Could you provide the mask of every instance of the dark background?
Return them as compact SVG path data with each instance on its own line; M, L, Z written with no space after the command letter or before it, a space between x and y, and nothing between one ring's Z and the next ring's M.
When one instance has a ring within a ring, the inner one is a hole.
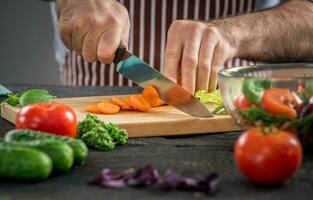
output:
M59 78L58 65L54 58L53 47L53 29L50 12L50 7L49 3L38 0L1 0L0 9L0 84L13 83L36 84L60 84Z

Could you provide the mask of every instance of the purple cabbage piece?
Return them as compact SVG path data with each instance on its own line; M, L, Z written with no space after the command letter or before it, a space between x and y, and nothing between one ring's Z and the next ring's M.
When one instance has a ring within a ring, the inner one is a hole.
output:
M131 186L142 186L155 184L159 179L160 177L157 169L156 169L150 165L146 165L146 166L137 170L133 176L128 179L127 180L127 184Z
M106 168L102 170L100 174L89 181L90 184L94 184L109 187L116 188L120 188L125 187L127 186L125 180L132 176L134 172L134 170L132 169L128 169L115 174L112 174L111 170Z
M113 174L110 169L103 169L100 174L92 179L89 183L99 185L104 187L119 188L130 186L136 187L139 186L147 186L151 185L157 188L169 190L179 189L186 190L197 191L202 192L208 194L214 194L218 189L219 184L218 173L210 173L206 176L190 177L186 177L170 169L166 170L164 174L161 177L157 169L150 165L147 165L142 168L136 169L138 170L129 169Z

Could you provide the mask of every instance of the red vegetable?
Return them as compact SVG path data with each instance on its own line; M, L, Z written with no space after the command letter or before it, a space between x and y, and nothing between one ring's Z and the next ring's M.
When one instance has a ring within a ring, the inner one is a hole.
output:
M289 119L293 119L297 118L297 111L293 108L296 104L295 98L289 89L272 88L264 91L264 92L261 103L264 110L274 115L280 115L288 117Z
M38 104L35 104L24 107L17 113L16 120L16 129L28 129L47 132L52 133L58 135L62 135L72 137L76 137L77 127L77 120L74 111L68 106L60 104L46 103L42 103Z
M248 99L242 94L240 95L235 99L234 104L236 108L243 110L245 110L251 107L253 105L250 101L249 103Z
M261 130L257 128L252 128L241 135L236 142L234 154L237 165L243 174L248 178L254 182L262 184L276 184L284 181L293 175L300 166L302 161L302 148L298 139L290 133L273 128L272 133L265 133Z

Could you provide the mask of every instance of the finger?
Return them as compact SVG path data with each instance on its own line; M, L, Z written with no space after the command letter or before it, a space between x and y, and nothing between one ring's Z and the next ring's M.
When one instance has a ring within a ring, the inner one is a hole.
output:
M72 21L73 30L72 35L72 46L73 50L77 53L80 54L82 53L83 43L85 37L88 32L88 27L89 27L87 23L83 23L85 22L81 19L75 19L75 17Z
M122 41L123 30L121 26L112 25L112 26L106 28L103 32L100 38L97 49L97 56L99 60L103 63L108 64L113 62L115 56L115 52L119 45ZM124 41L123 45L125 45L126 41Z
M182 56L183 48L182 38L177 33L177 31L172 29L173 30L169 30L167 38L166 51L165 49L163 65L164 66L163 70L163 74L168 78L174 82L177 83L179 74L180 62Z
M121 43L123 46L128 47L129 40L130 28L130 23L128 18L128 22L127 22L123 31L123 33Z
M90 23L90 29L86 35L83 41L82 50L83 59L89 62L93 62L97 60L97 51L98 43L102 33L106 27L104 27L105 22L104 21L104 20L97 16L91 16L89 20L90 20L89 25Z
M197 70L196 87L196 91L201 90L208 90L209 83L211 70L211 64L214 51L215 47L217 43L217 39L205 33L204 32L202 39L200 48L198 66Z
M218 43L214 51L213 57L212 60L212 64L210 77L209 86L209 92L214 92L212 91L216 90L218 82L218 71L222 69L226 60L228 59L227 55L224 49L221 44L222 43Z
M181 84L183 88L184 88L192 94L196 93L195 92L196 82L196 78L199 53L201 42L201 37L200 33L195 32L197 33L194 33L192 38L187 38L188 41L186 43L184 47L184 49L181 67Z
M61 19L58 23L58 29L60 33L60 36L64 44L68 49L72 49L72 26L70 21L68 20L63 20Z

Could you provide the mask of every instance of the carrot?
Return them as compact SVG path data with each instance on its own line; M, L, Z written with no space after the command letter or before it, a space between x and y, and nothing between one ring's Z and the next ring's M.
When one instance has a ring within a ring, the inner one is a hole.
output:
M102 103L108 103L115 104L112 100L108 99L104 99L103 101L102 99Z
M130 105L125 102L119 98L117 97L113 97L112 100L112 102L121 107L121 109L127 110L131 110L131 109Z
M143 90L143 94L142 94L144 98L148 101L151 106L152 107L156 107L160 105L161 104L160 101L161 101L160 96L157 90L152 86L148 86Z
M85 111L88 112L95 114L101 114L101 111L99 109L97 105L88 105L86 106L85 107Z
M98 103L97 106L100 111L104 114L114 114L119 112L120 111L120 107L117 105L107 102L100 102L102 103Z
M160 99L159 99L158 103L153 107L158 107L163 105L166 104L165 102Z
M132 107L140 111L145 112L149 111L151 107L151 106L147 100L141 95L131 95L130 100L130 104L131 102Z
M124 101L130 108L130 110L135 110L137 109L133 108L130 102L130 97L126 97L124 100Z

